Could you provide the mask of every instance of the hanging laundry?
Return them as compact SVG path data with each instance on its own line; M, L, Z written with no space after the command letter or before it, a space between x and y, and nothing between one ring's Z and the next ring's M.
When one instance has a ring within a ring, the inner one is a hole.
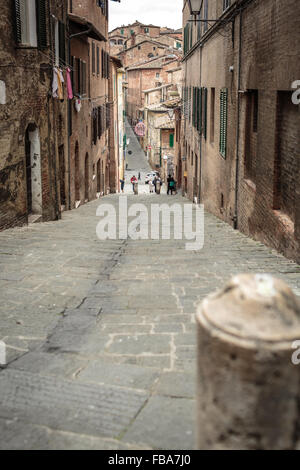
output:
M52 90L52 94L53 98L58 98L58 93L57 95L58 87L58 77L57 79L58 72L56 68L53 68L53 75Z
M71 82L71 72L70 68L67 68L66 75L67 73L67 89L68 99L73 99L72 80Z
M59 68L58 70L57 76L58 86L58 92L57 90L58 98L59 100L63 101L64 98L63 93L63 88L64 78L61 70Z
M64 78L61 70L54 67L53 70L53 75L52 92L52 96L59 99L63 101L64 98L63 93L63 88Z

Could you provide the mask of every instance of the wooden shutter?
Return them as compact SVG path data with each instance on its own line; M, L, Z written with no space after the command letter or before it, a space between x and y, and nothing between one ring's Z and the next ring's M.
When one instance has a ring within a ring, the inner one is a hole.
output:
M39 49L43 49L47 48L48 45L47 40L47 0L37 0L36 3L37 25L37 29L38 47Z
M101 109L100 105L97 109L98 117L98 140L101 136Z
M62 63L62 65L64 65L66 60L65 47L65 24L59 21L59 58Z
M99 46L97 46L97 75L101 74L100 73L100 57L99 50Z
M101 73L102 71L101 75L103 79L104 77L104 51L105 50L101 49Z
M174 134L170 134L169 139L169 147L172 148L174 147Z
M92 74L95 74L95 44L96 43L92 42Z
M221 90L220 95L220 152L223 157L226 158L227 140L227 120L228 94L228 90L225 88Z
M202 132L202 113L203 115L202 108L203 110L202 101L202 88L200 88L199 91L199 129L198 129L201 136Z
M86 94L86 62L82 61L81 62L81 93L82 95Z
M207 139L207 88L204 88L203 90L204 98L203 115L203 134L205 139Z
M20 4L25 0L14 0L14 25L15 35L15 39L18 44L21 43L22 39L22 26L21 11Z
M201 126L200 123L200 89L198 86L197 91L197 129L199 133L200 131Z
M78 94L81 94L81 61L78 57L76 60L76 64L77 86L77 90L76 90Z

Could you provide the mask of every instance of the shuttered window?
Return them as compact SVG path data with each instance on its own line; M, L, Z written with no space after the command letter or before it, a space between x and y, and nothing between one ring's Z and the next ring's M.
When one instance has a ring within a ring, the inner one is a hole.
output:
M203 108L202 104L203 98L202 88L199 88L199 101L198 118L198 130L201 136L202 132L202 124Z
M48 45L47 40L47 0L40 0L36 1L36 11L37 29L38 43L38 47L39 49L43 49L47 48Z
M92 42L92 74L95 74L95 44L96 43Z
M33 0L29 1L23 0L12 0L14 7L14 19L15 39L17 44L21 44L33 47L37 47L40 49L44 49L48 47L47 20L47 0Z
M59 58L62 66L63 65L64 65L66 61L65 44L65 24L59 21Z
M85 95L87 93L86 84L86 62L82 61L81 62L81 95Z
M221 90L220 95L220 152L223 157L226 158L227 142L227 130L228 108L228 89L225 88Z
M100 73L100 51L98 45L97 47L97 75L101 74Z
M203 102L204 100L203 109L203 135L206 140L207 138L207 88L203 88Z
M170 134L169 139L169 147L172 148L174 147L174 134L172 134L174 133Z

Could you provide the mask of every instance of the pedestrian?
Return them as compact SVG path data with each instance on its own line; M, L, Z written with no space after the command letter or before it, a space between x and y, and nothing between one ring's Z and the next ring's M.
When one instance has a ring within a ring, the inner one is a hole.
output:
M152 181L149 181L149 185L150 193L154 193L154 186Z
M173 191L175 190L175 181L173 177L172 177L170 173L169 176L167 180L168 185L167 194L168 196L171 191L171 195L173 195Z
M131 178L132 188L133 186L133 191L135 194L135 185L138 181L135 175Z
M140 182L141 178L141 173L139 171L138 175L138 179Z
M125 183L124 179L120 179L121 189L122 193L124 193L124 189Z

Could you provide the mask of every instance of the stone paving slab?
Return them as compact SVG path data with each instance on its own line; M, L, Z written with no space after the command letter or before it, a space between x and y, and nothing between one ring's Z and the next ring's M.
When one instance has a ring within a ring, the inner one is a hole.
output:
M146 405L125 434L123 438L126 442L134 442L138 444L146 442L155 449L168 450L175 450L179 448L182 450L190 450L194 449L195 443L195 401L190 399L180 398L173 398L156 395L150 398Z
M137 392L104 385L100 386L69 381L11 369L3 371L0 375L0 417L10 419L18 419L34 424L46 425L50 428L97 436L117 437L127 429L130 423L145 403L149 396L144 392Z

